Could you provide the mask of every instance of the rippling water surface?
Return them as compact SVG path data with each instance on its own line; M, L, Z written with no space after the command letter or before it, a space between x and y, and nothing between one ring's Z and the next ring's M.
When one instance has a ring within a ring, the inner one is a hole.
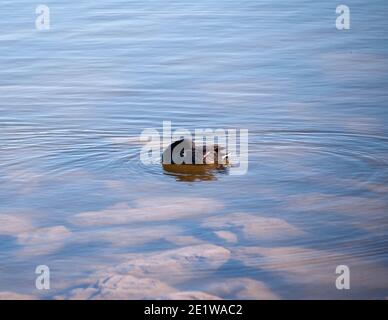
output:
M35 28L35 4L30 1L5 1L1 7L0 34L0 297L97 299L156 298L384 298L388 296L388 137L387 133L388 7L385 1L347 1L351 11L351 30L339 32L335 27L337 2L285 1L128 1L112 0L101 3L86 1L44 1L51 8L51 30L38 32ZM235 128L249 129L249 169L247 175L233 176L221 171L210 172L202 176L184 176L163 171L160 165L143 165L139 156L142 145L137 138L145 128L162 129L162 121L171 121L174 128ZM36 265L48 265L51 271L51 290L35 290ZM351 290L336 290L335 271L338 265L348 265L351 273Z

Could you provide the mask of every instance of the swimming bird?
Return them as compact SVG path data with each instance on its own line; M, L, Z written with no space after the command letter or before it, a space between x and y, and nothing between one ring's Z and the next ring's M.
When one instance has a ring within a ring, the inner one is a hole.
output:
M228 163L228 155L222 151L226 149L216 144L209 147L203 146L196 146L194 142L190 139L181 139L174 142L163 152L162 159L163 164L195 165L212 164L218 164L220 165Z

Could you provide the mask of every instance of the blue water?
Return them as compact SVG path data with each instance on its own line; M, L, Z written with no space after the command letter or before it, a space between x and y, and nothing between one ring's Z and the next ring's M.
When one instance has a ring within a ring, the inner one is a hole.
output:
M82 299L209 298L271 299L304 298L384 298L388 296L388 108L388 6L386 1L347 1L351 14L351 30L338 31L335 26L337 2L285 1L118 1L44 1L50 9L51 30L35 30L36 2L2 0L0 13L0 298ZM233 176L225 172L212 172L200 177L169 174L159 165L141 164L139 135L146 127L161 130L163 121L171 121L174 128L234 128L249 129L249 169L246 175ZM39 264L50 267L50 290L37 290L35 269ZM347 265L350 271L350 290L335 289L337 265Z

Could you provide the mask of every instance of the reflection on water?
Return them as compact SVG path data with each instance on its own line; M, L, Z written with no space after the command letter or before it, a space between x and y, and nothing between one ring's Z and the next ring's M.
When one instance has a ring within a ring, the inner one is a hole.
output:
M200 181L212 181L217 179L217 175L222 174L227 174L227 167L222 165L214 165L210 164L198 165L177 165L171 164L173 165L164 164L163 167L165 174L175 177L177 181L189 182Z
M353 1L349 4L352 16L351 30L342 32L335 29L335 2L283 1L132 1L110 0L103 3L56 1L45 1L51 10L51 31L38 33L34 28L34 9L28 1L6 1L7 14L2 14L0 44L0 298L128 299L133 298L206 299L363 298L384 298L388 296L388 180L387 89L388 84L387 5L384 1ZM174 129L238 128L249 129L249 170L245 176L231 175L228 168L205 166L173 167L142 164L139 156L143 145L138 137L145 128L161 129L164 120L173 122ZM36 265L49 265L51 272L51 290L43 292L34 289ZM351 290L336 290L336 265L348 265L351 271Z

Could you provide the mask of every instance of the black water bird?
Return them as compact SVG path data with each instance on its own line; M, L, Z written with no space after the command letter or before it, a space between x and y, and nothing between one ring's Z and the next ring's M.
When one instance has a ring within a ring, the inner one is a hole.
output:
M216 144L209 146L204 145L202 146L196 146L194 142L190 139L181 139L174 142L163 152L162 161L163 165L223 165L228 163L228 155L223 152L226 149Z

